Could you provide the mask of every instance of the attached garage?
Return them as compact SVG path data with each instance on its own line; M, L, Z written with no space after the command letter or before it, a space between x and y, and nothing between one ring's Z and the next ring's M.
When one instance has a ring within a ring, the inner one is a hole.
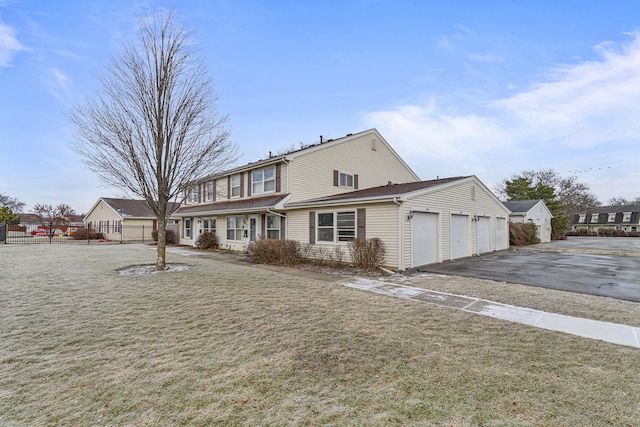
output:
M314 239L322 227L315 219L314 213L366 209L366 238L379 237L386 247L385 266L402 271L416 268L425 265L502 249L497 243L503 241L508 234L506 219L510 213L488 188L475 176L468 176L388 185L353 191L322 198L286 204L289 239L297 240L304 244L320 245L325 253L337 250L347 253L348 242L339 240L327 244Z
M435 263L439 261L438 254L438 232L439 228L438 223L438 213L415 212L411 221L411 239L412 249L411 258L413 267Z

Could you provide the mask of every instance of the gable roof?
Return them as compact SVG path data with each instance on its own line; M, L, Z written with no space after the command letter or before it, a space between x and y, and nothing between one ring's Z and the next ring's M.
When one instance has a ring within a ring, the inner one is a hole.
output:
M270 157L252 162L218 173L209 176L200 181L205 181L211 179L238 173L257 168L271 165L295 158L319 150L347 142L361 137L367 134L370 134L381 141L408 171L418 180L419 178L415 173L397 153L375 128L355 133L350 133L343 137L325 140L317 143L304 146L302 148L294 150L281 154L272 156L270 151Z
M473 176L462 176L424 181L411 182L398 184L391 184L343 193L331 196L313 199L294 203L286 205L285 207L297 207L330 204L345 202L356 202L369 201L388 200L409 195L412 193L421 192L455 182L471 178Z
M123 218L130 217L128 218L155 219L156 216L144 200L113 198L109 198L101 197L89 211L89 215L101 201L102 201ZM170 202L167 209L169 214L177 209L180 205L177 203Z
M535 199L533 200L526 200L510 201L502 202L512 213L517 214L524 214L531 210L535 206L543 200L539 199Z
M224 200L205 204L201 204L181 207L174 214L174 216L185 216L193 214L214 214L238 212L247 212L253 210L263 211L269 208L274 208L286 198L288 197L288 194L277 194L265 196L247 198Z

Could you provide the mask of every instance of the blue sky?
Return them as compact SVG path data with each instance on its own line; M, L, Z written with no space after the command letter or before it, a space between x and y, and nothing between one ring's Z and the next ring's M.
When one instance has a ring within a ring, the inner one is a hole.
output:
M524 170L554 168L563 176L577 175L604 203L612 197L636 198L640 193L635 184L640 178L640 1L380 1L196 0L175 2L180 21L191 30L215 80L220 112L229 114L232 139L244 154L239 163L246 163L293 144L317 142L321 134L327 139L376 127L422 179L475 174L489 187ZM119 196L123 193L98 181L68 147L74 129L65 116L72 104L92 94L98 86L94 73L134 35L136 18L158 6L171 6L170 2L137 0L81 1L0 0L0 192L27 203L26 212L36 203L69 204L79 213L87 212L99 196Z

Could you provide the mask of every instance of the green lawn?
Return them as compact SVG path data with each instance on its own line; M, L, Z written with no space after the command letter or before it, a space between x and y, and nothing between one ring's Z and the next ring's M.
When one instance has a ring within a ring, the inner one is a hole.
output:
M168 256L169 261L190 264L189 270L143 276L118 274L117 268L155 261L154 252L143 245L0 246L0 426L62 425L67 426L132 425L221 425L450 426L610 426L637 425L640 415L640 350L514 324L446 308L363 292L329 282L201 257ZM562 294L570 307L572 294ZM626 302L631 314L638 306ZM456 284L464 291L464 278Z

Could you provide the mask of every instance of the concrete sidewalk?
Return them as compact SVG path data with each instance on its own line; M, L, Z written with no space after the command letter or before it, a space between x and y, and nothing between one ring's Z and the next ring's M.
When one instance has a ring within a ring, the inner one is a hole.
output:
M363 278L354 278L338 282L343 285L349 287L395 297L436 304L476 314L488 316L503 320L527 325L549 330L561 332L621 345L640 348L640 328L625 325L574 317L514 306L476 298L438 292L412 287Z

